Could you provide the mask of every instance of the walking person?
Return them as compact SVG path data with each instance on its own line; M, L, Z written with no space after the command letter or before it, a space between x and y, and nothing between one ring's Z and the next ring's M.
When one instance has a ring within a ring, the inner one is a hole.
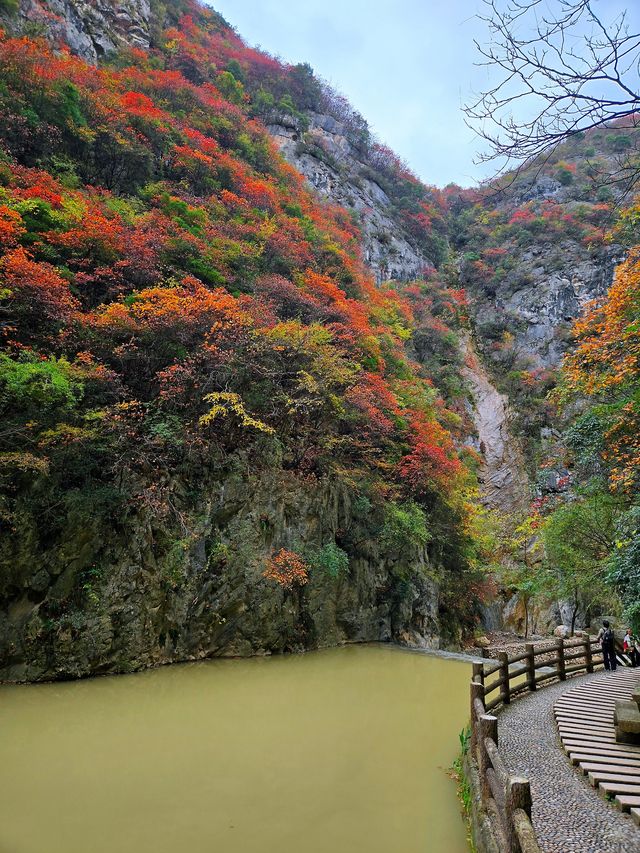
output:
M610 671L615 671L617 666L615 652L615 640L613 631L608 620L603 620L602 627L598 634L597 639L601 646L602 650L605 670Z
M638 667L638 655L636 647L636 641L631 632L631 628L627 628L623 642L623 649L625 654L629 657L632 667Z

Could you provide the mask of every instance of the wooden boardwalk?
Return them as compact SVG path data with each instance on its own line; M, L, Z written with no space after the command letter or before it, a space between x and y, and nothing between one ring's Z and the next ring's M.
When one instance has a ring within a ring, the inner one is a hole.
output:
M636 823L640 824L640 746L617 743L613 719L616 699L629 700L640 679L640 670L619 667L615 672L597 680L589 681L567 691L554 705L554 715L562 744L572 763L588 776L589 782L624 811L630 811Z

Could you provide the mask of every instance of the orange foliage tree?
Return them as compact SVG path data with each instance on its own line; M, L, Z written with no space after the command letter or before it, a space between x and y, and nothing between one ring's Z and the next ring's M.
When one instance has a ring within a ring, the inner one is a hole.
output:
M592 305L583 318L576 322L574 330L577 341L576 350L565 360L564 371L566 383L573 393L586 395L599 404L598 411L605 425L604 459L610 467L611 487L627 490L637 485L640 472L640 246L630 252L626 261L618 267L614 282L605 301L599 305Z
M308 567L301 557L294 552L283 549L268 559L263 575L267 579L274 581L285 589L290 589L296 586L304 586L308 581Z

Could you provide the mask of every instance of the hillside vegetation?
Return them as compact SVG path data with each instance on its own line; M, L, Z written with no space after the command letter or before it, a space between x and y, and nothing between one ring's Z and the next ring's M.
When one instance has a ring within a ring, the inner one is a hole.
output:
M121 50L97 68L35 35L0 38L0 356L2 576L4 673L17 678L75 674L197 655L304 647L347 638L379 639L409 630L452 636L475 617L471 587L478 579L472 453L465 451L464 394L451 369L457 357L455 330L465 318L465 295L433 271L420 283L378 287L361 259L358 223L344 210L320 202L279 155L259 119L274 108L301 113L312 99L333 97L302 67L288 67L246 46L215 12L186 2L155 9L152 50ZM429 191L391 156L382 157L370 157L406 226L427 245L434 231ZM409 356L416 334L428 355L420 365Z
M530 511L515 520L498 519L498 575L505 586L519 594L526 606L520 629L535 627L535 618L527 619L528 605L564 600L570 625L593 623L601 613L628 620L639 630L638 611L638 480L637 427L638 389L637 327L638 315L638 208L632 197L633 182L627 152L637 145L637 130L621 130L615 124L587 132L478 191L461 191L452 210L451 236L462 257L460 278L470 297L476 339L497 387L507 395L512 409L511 428L525 451L531 484Z

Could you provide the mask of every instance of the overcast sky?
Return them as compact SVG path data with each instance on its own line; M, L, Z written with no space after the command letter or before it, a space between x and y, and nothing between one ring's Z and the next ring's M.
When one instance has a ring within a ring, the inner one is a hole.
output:
M477 59L473 38L486 42L485 26L474 17L482 0L212 0L212 4L251 46L257 46L291 63L308 62L361 112L379 138L402 156L425 182L443 186L452 181L468 187L489 174L492 168L472 163L481 143L464 124L460 106L475 91L480 91L486 82L486 70L473 65ZM598 11L611 12L614 7L640 5L639 0L596 0Z

